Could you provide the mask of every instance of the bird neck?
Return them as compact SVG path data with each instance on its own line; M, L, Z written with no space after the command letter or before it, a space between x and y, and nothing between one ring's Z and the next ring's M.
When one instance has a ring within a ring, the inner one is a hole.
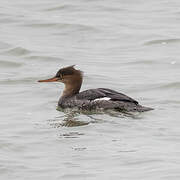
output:
M70 97L74 95L79 93L82 83L82 81L78 81L80 82L76 82L66 83L65 86L62 96L65 97Z

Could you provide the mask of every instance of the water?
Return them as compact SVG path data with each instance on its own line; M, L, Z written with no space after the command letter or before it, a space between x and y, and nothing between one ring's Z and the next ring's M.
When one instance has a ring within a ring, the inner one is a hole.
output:
M139 0L130 1L114 0L110 1L102 0L79 0L75 1L71 0L62 1L54 0L27 0L5 1L1 0L0 13L0 84L1 88L0 95L0 120L0 179L15 180L36 180L61 179L65 180L104 179L126 179L173 180L180 179L180 123L179 119L180 95L180 50L180 36L179 32L180 26L180 2L176 0L143 1ZM53 76L59 68L76 63L78 69L84 70L84 82L82 90L99 87L111 88L124 93L138 100L142 104L156 109L150 112L128 116L113 114L77 114L73 115L56 110L57 102L64 85L57 83L37 83L37 80Z

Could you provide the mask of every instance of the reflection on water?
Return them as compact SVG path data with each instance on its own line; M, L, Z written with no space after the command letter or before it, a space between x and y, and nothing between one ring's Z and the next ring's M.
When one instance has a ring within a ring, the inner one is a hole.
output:
M79 113L78 115L77 112L72 112L74 111L67 113L66 112L64 116L56 117L55 120L54 119L52 124L52 119L50 125L55 128L58 128L63 126L67 127L71 127L82 126L87 125L91 122L83 121L78 120Z
M63 123L60 125L68 127L81 126L88 125L89 123L90 122L85 122L76 120L75 118L71 119L67 118L68 119L65 119Z
M139 119L143 118L141 113L137 112L125 112L127 111L121 112L112 110L96 111L79 110L73 109L63 109L59 107L57 107L57 110L63 112L64 114L63 116L59 116L52 120L48 120L51 122L50 125L55 128L59 128L64 126L66 127L70 127L83 126L87 125L91 123L102 123L107 121L108 120L104 120L102 115L106 115L110 117L108 118L118 118L119 120L131 118L134 119ZM98 118L97 115L101 115L102 117ZM81 117L82 116L84 117Z
M67 138L80 138L78 137L84 135L84 133L74 132L70 132L68 133L64 133L59 135L60 137Z

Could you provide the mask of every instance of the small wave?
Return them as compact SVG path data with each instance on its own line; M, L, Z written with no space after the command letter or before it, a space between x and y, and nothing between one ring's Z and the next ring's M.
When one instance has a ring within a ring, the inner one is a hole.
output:
M26 58L26 59L31 60L36 60L40 61L38 60L43 61L56 61L60 62L61 61L62 63L63 59L55 57L49 56L29 56L27 57Z
M147 64L151 64L158 63L152 60L138 60L140 61L136 61L124 63L124 64L131 65L138 64L136 65Z
M0 41L0 49L6 49L11 47L12 46L7 43Z
M0 68L9 67L19 67L23 65L20 63L13 62L9 61L4 61L0 60Z
M130 166L144 165L151 164L155 164L159 162L160 163L165 162L163 160L159 159L144 159L146 160L142 159L143 160L132 160L123 164Z
M178 100L166 99L167 100L156 101L156 103L161 104L175 104L179 105L180 104L180 100Z
M70 5L62 5L60 6L53 7L51 8L45 9L45 11L52 11L65 10L70 9L71 10L75 9L76 10L78 9L74 7L76 6Z
M24 78L22 79L8 79L2 80L1 79L0 84L8 85L17 84L15 85L20 84L34 83L38 80L34 78Z
M161 39L163 40L154 40L146 42L144 45L150 45L159 44L163 44L176 43L180 42L180 39L163 39L165 40Z
M99 6L99 10L101 10L113 12L119 12L122 11L120 12L124 11L128 11L125 9L123 9L119 7L115 7L105 6Z
M177 89L178 91L180 88L180 82L173 82L171 83L165 83L167 84L161 83L156 83L158 84L154 83L150 84L141 86L142 85L137 86L133 86L133 92L142 92L155 91L159 90L161 91L165 90L164 91Z
M169 83L161 86L160 85L158 89L168 89L175 88L179 89L180 87L180 82L172 82L174 83Z
M22 26L29 27L38 28L51 27L55 27L59 24L55 23L32 23L30 24L25 24Z
M21 56L26 55L31 53L32 52L28 50L21 47L15 47L17 48L13 48L9 50L2 52L2 54L8 55Z
M78 24L62 23L33 23L31 24L25 24L22 26L26 27L41 28L52 28L63 29L61 30L65 29L66 31L68 30L72 31L76 30L81 31L98 31L98 29L88 25Z
M18 21L11 18L6 18L8 17L0 19L0 23L3 24L8 24L17 23Z
M143 88L143 91L147 91L158 90L162 90L175 89L179 89L180 87L180 82L171 82L173 83L163 84L154 84L148 85L148 86ZM140 91L139 89L138 91Z

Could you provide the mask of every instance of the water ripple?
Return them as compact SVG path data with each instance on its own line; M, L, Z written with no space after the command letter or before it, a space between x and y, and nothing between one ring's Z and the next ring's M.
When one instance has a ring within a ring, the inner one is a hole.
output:
M178 39L169 39L155 40L149 41L143 44L146 45L153 45L156 44L154 45L159 44L164 44L175 43L179 43L180 41L180 39L176 38Z
M24 58L31 60L45 61L52 61L50 62L55 61L61 62L59 61L64 61L64 59L56 57L48 56L29 56Z
M66 10L77 10L77 8L75 6L71 5L60 5L62 6L57 6L43 10L46 11L53 11Z
M140 60L138 61L133 61L125 63L123 63L127 65L131 65L138 64L136 65L147 64L156 64L158 63L152 60Z
M75 132L67 132L69 133L64 133L59 135L60 137L67 138L78 138L80 136L85 135L83 133Z
M0 68L3 68L8 67L6 68L13 67L18 67L22 66L22 63L13 62L9 61L6 61L0 60Z
M7 43L0 41L0 49L4 49L9 48L12 46Z
M72 31L75 30L88 31L92 30L90 31L98 31L98 29L92 26L80 24L63 23L32 23L30 24L26 24L22 25L25 27L40 28L52 28L63 29L68 30L68 29Z
M180 82L171 82L173 83L169 83L164 85L161 85L157 88L160 89L173 89L171 88L175 89L173 88L179 89L180 87Z
M13 48L9 50L2 52L2 54L8 55L19 56L23 56L31 53L31 51L21 47L16 47L14 48Z
M145 91L162 90L168 91L166 90L171 89L173 89L171 90L176 89L180 89L180 82L174 82L170 83L166 83L156 84L151 84L135 89L135 87L133 91L135 92L137 90L138 92L142 91L146 92Z
M0 84L7 85L17 84L15 85L19 84L22 84L33 83L37 81L37 79L33 78L24 78L22 79L10 79L2 80L1 79Z

